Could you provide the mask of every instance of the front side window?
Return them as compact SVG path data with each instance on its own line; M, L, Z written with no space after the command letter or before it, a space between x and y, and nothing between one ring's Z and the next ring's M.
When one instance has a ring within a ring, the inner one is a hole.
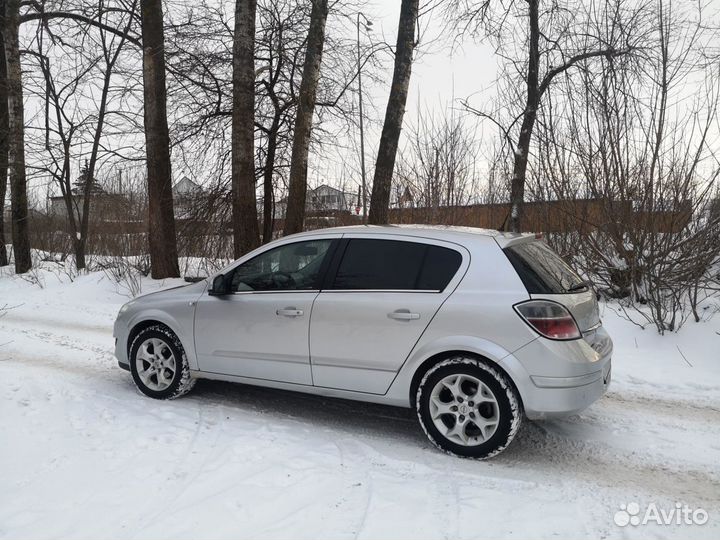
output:
M265 252L235 268L232 274L231 287L231 292L290 290L314 290L319 289L320 272L332 240L326 239L287 244Z
M445 288L457 271L462 261L462 256L455 250L428 244L393 240L350 239L331 288L346 290L423 290L440 292Z

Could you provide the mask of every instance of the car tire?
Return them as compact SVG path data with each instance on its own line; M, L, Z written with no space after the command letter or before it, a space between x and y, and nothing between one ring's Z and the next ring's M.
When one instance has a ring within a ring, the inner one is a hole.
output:
M159 399L174 399L182 396L191 390L195 383L195 379L191 377L189 364L183 346L175 334L164 325L155 325L142 330L133 340L130 347L130 370L135 384L142 393L152 398Z
M418 387L416 398L417 415L421 426L432 443L440 449L454 455L477 459L487 459L500 453L511 443L519 428L523 416L521 402L515 389L506 376L496 368L481 360L470 357L454 357L437 363L425 373Z

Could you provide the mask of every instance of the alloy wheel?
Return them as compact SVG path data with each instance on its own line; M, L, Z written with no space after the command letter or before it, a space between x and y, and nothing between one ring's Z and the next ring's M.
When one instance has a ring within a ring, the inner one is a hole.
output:
M429 401L430 416L435 426L441 434L451 442L464 446L475 446L483 443L492 437L497 430L500 418L498 401L488 386L479 379L473 376L465 374L453 374L445 377L436 383L432 390Z
M156 338L149 338L142 342L137 352L135 361L138 375L144 385L149 389L155 391L162 391L169 387L175 377L177 366L174 354L168 345L162 339Z

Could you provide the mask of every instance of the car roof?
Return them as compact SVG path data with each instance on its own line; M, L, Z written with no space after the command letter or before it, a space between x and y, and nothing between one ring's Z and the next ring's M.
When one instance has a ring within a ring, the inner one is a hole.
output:
M367 235L379 235L396 234L441 240L463 244L463 242L484 237L495 240L502 248L513 243L536 239L535 235L531 233L519 233L505 232L489 229L459 226L412 224L395 224L393 225L362 225L327 228L300 233L303 236L332 233L359 233Z

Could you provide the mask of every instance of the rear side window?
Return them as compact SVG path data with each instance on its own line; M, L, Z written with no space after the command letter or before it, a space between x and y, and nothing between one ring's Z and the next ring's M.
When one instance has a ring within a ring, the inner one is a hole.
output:
M587 287L581 277L550 248L544 242L534 241L508 247L503 250L510 261L530 294L562 294L572 292L582 292Z
M350 239L332 285L332 289L369 290L420 290L443 291L457 271L462 261L460 253L451 249L433 245L392 240L358 239Z

